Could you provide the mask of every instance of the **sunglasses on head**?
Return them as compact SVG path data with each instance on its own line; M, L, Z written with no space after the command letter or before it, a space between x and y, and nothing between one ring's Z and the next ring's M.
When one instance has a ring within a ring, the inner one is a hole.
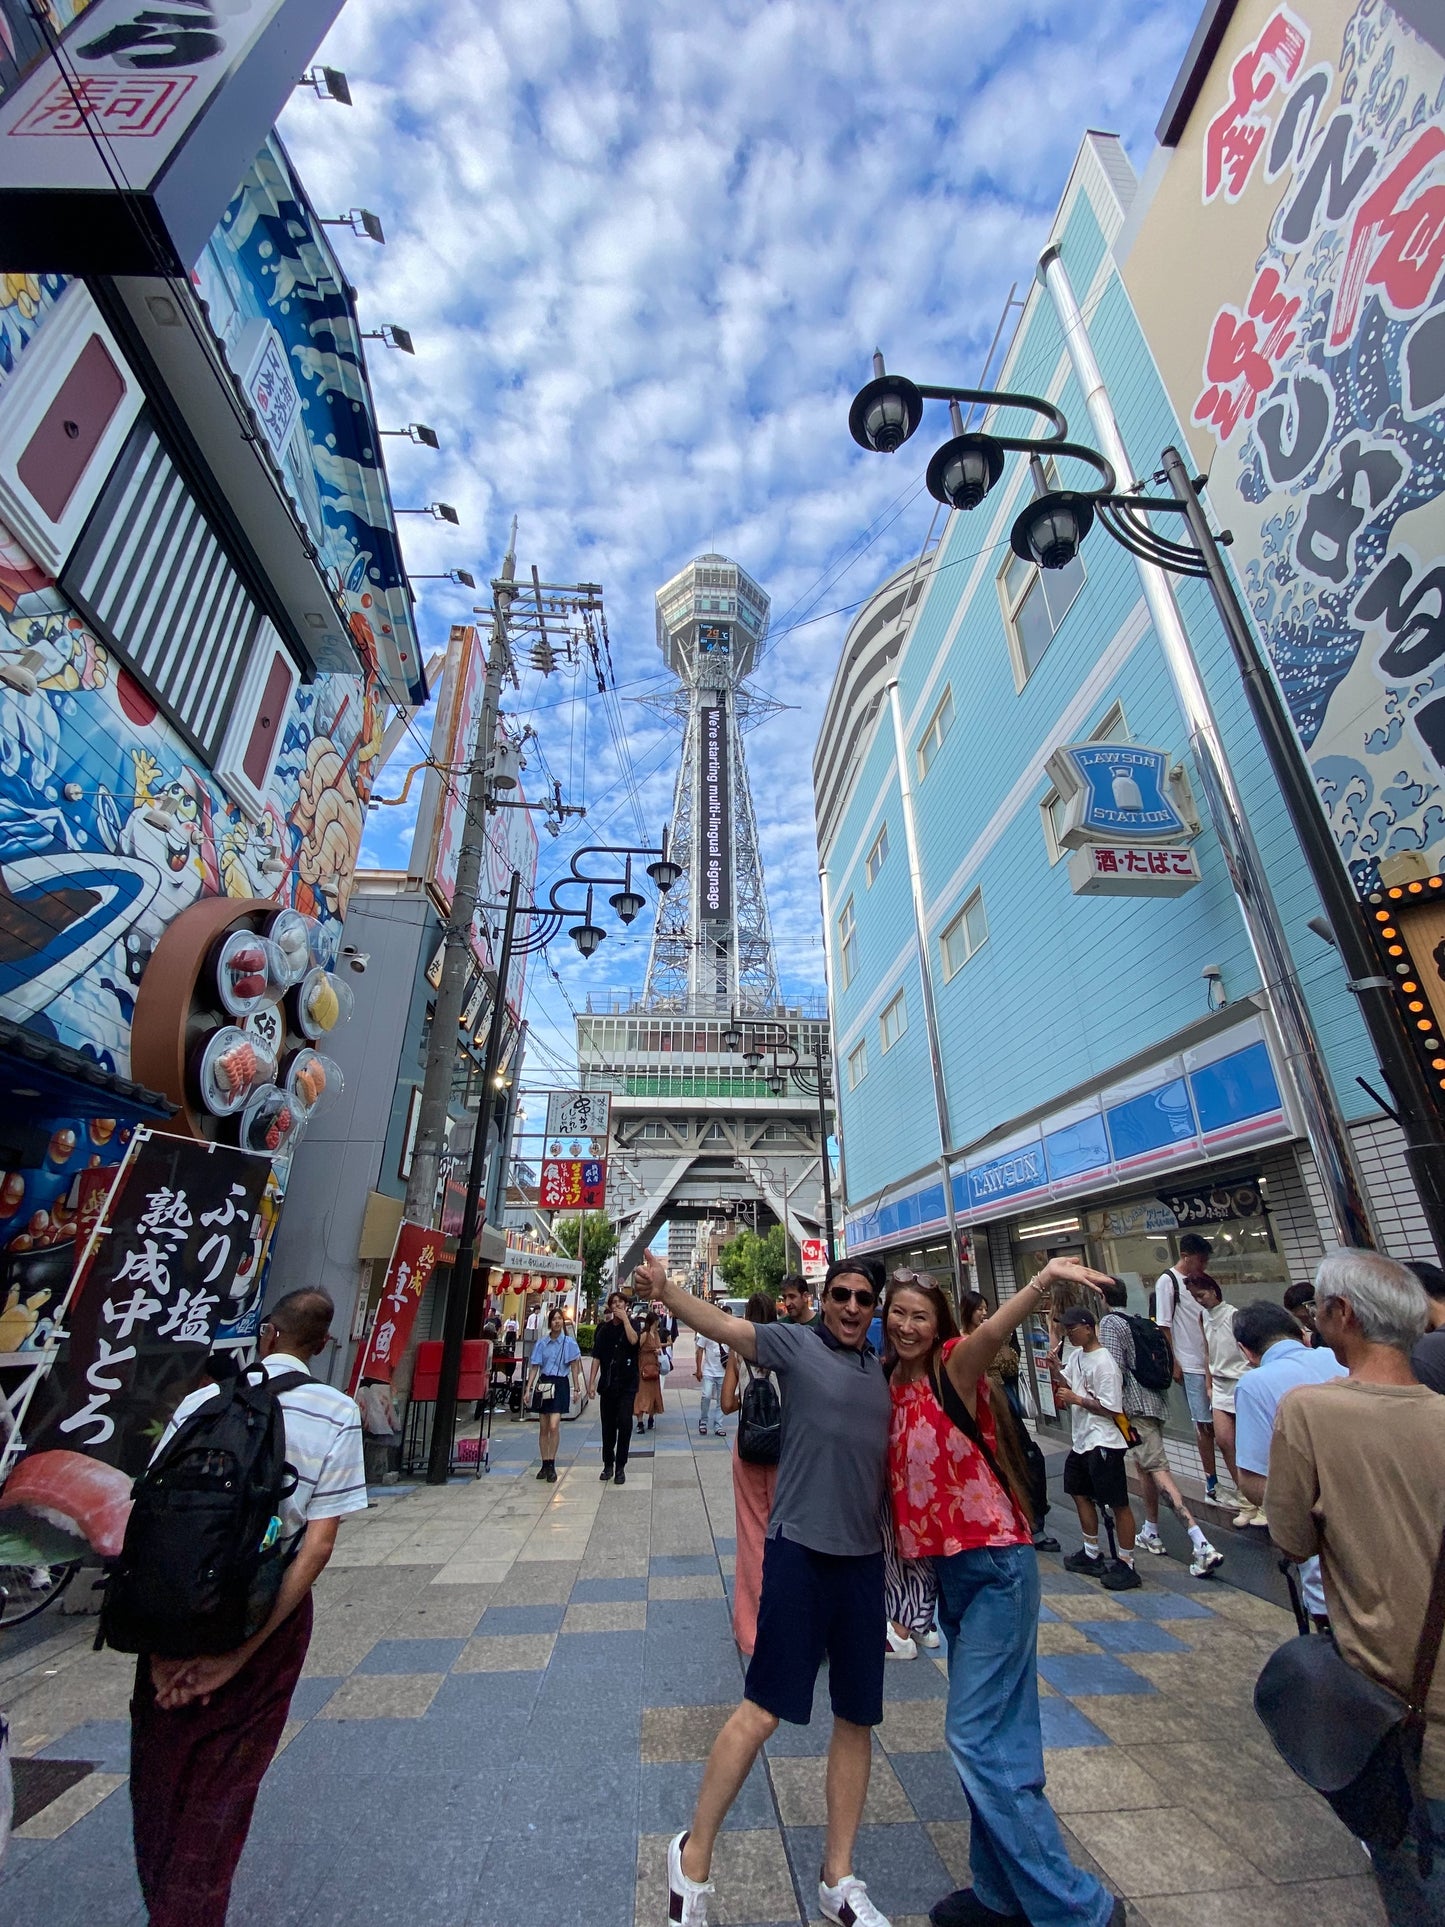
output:
M853 1302L866 1309L875 1304L875 1294L870 1288L854 1289L835 1284L828 1288L827 1296L836 1305L846 1305Z

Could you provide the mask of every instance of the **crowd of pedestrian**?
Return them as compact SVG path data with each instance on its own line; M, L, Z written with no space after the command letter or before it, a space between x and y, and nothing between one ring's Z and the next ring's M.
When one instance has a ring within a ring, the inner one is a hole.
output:
M1070 1431L1062 1485L1077 1511L1084 1544L1063 1565L1114 1592L1140 1588L1137 1553L1162 1554L1161 1501L1188 1531L1192 1573L1207 1577L1222 1560L1191 1513L1163 1452L1168 1385L1182 1380L1196 1436L1218 1446L1241 1499L1236 1524L1267 1528L1293 1574L1307 1644L1400 1698L1400 1777L1411 1830L1358 1821L1391 1927L1445 1922L1445 1670L1433 1665L1445 1619L1445 1398L1445 1273L1358 1250L1325 1258L1309 1292L1232 1307L1208 1271L1208 1241L1192 1236L1157 1285L1153 1320L1131 1313L1124 1281L1057 1256L996 1309L967 1293L960 1309L927 1273L896 1271L887 1287L865 1259L831 1264L817 1301L800 1278L785 1280L783 1319L768 1294L754 1295L740 1319L674 1285L649 1253L628 1291L610 1294L587 1361L588 1391L600 1399L604 1480L624 1484L630 1441L659 1411L669 1328L647 1302L692 1328L706 1423L737 1420L731 1453L738 1536L732 1627L747 1664L742 1696L707 1758L691 1822L668 1846L669 1927L706 1927L715 1840L761 1749L782 1721L809 1724L823 1664L832 1716L817 1909L839 1927L889 1927L854 1865L888 1660L943 1642L949 1666L944 1738L969 1808L971 1882L933 1906L934 1927L1125 1927L1126 1904L1070 1859L1046 1792L1037 1669L1040 1519L1047 1502L1017 1396L1019 1332L1044 1321L1051 1394ZM288 1470L264 1544L270 1586L246 1594L245 1636L177 1651L174 1588L186 1575L172 1531L165 1587L120 1561L119 1595L171 1614L165 1639L136 1639L131 1776L136 1858L151 1927L222 1927L260 1782L278 1746L310 1640L312 1587L329 1560L341 1518L366 1506L362 1412L309 1369L329 1338L332 1301L311 1289L283 1297L261 1325L259 1369L197 1390L179 1406L155 1454L208 1453L233 1408L271 1399ZM558 1423L582 1388L581 1350L556 1312L527 1358L527 1400L540 1421L542 1480L555 1482ZM364 1419L378 1439L396 1420L368 1385ZM1332 1717L1305 1699L1291 1711L1295 1727Z

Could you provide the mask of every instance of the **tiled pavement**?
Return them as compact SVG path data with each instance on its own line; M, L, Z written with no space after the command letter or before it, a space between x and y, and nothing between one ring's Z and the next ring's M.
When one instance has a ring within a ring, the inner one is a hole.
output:
M319 1592L316 1634L282 1751L264 1785L229 1918L233 1924L440 1927L662 1926L665 1841L687 1818L709 1744L741 1689L726 1596L734 1557L727 1447L691 1433L696 1394L670 1386L653 1456L633 1459L625 1489L600 1485L597 1434L590 1417L565 1427L560 1483L536 1483L532 1428L499 1423L494 1474L475 1482L387 1497L345 1530ZM1252 1712L1249 1692L1262 1659L1292 1627L1278 1607L1221 1582L1193 1583L1180 1560L1150 1562L1144 1591L1121 1599L1064 1573L1045 1555L1039 1655L1049 1790L1072 1852L1130 1899L1130 1921L1161 1927L1379 1927L1382 1917L1361 1849L1274 1759ZM0 1692L20 1753L96 1762L96 1769L19 1831L0 1881L0 1920L23 1927L113 1927L143 1921L128 1842L126 1662L90 1652L85 1622L49 1618L0 1651ZM898 1927L920 1927L932 1900L967 1877L967 1812L942 1740L946 1679L937 1661L891 1664L857 1868ZM815 1916L827 1726L825 1686L811 1727L782 1727L743 1790L715 1858L718 1927L797 1926Z

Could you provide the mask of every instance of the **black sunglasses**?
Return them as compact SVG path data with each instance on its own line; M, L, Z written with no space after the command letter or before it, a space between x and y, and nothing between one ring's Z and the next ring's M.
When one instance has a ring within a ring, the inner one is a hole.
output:
M827 1295L833 1303L840 1306L855 1303L865 1309L870 1308L876 1301L876 1295L868 1288L855 1290L836 1284L829 1287Z

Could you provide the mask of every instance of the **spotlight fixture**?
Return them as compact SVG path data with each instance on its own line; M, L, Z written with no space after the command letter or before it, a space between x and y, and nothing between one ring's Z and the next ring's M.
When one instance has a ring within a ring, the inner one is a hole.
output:
M457 510L451 505L443 502L434 502L421 507L399 507L394 510L394 514L416 514L429 515L440 521L459 526L459 518Z
M300 79L298 86L312 88L320 99L329 100L348 106L353 105L347 77L341 70L321 65L317 65L308 70Z
M393 324L385 324L377 331L362 331L361 340L379 340L389 347L410 355L415 355L414 339L410 332L404 328Z
M579 952L584 959L592 956L606 936L606 930L592 921L593 903L593 891L589 886L583 922L569 929L568 934L577 946Z
M439 449L439 442L436 432L426 424L412 423L402 430L379 430L382 437L405 438L416 444L433 449Z
M477 585L474 576L466 570L456 569L447 572L432 574L411 574L407 577L411 582L430 580L448 580L475 591Z
M863 447L875 452L893 453L915 432L923 415L923 398L917 386L905 378L886 375L881 351L875 350L874 361L875 378L858 392L850 408L849 425L852 436Z
M631 924L644 907L645 899L632 888L632 860L630 856L626 860L624 887L609 897L609 903L625 926Z
M1033 562L1042 569L1058 570L1073 561L1094 520L1094 507L1088 495L1070 491L1053 491L1041 495L1030 502L1014 523L1010 539L1013 552L1023 560Z
M358 238L367 238L379 244L385 245L385 237L381 221L372 211L364 208L352 208L346 215L339 217L322 217L320 225L349 228Z

